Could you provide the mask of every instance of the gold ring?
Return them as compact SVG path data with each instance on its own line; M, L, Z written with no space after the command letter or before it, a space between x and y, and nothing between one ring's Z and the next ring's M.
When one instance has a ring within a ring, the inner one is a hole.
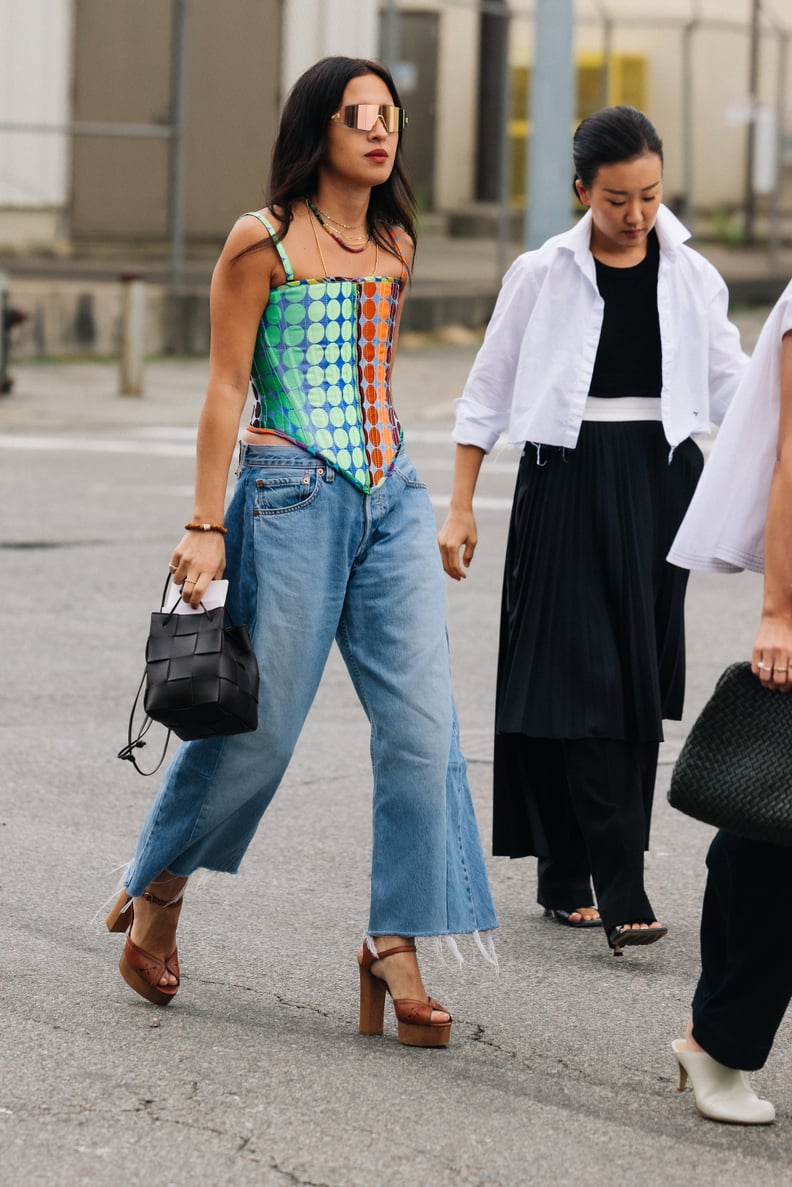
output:
M175 573L177 569L178 566L175 565L171 563L168 567L170 573Z
M765 670L769 671L772 670L772 665L767 665L762 662L758 662L757 666L759 670Z
M196 584L196 579L185 579L184 585L185 584Z

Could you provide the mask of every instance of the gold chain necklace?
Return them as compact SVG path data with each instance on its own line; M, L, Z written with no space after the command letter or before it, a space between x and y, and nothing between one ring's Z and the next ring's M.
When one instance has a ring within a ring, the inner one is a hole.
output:
M311 205L308 199L305 199L306 205L309 211L309 220L314 237L320 259L324 272L325 278L330 278L330 274L323 254L314 219L310 217L311 213ZM373 271L373 275L377 274L379 251L379 245L376 239L374 239L375 253Z
M328 222L339 228L350 230L359 229L367 224L365 220L357 224L346 224L338 220L321 210L316 203L311 202L312 208Z
M319 210L312 201L306 198L306 203L310 212L316 219L324 231L333 238L336 243L345 250L354 254L360 254L366 249L371 240L371 236L368 232L364 239L363 235L356 241L361 242L361 246L354 246L346 242L342 235L327 223Z

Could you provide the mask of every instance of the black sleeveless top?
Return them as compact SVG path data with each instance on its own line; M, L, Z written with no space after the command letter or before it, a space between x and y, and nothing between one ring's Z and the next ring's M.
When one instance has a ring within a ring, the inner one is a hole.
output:
M662 384L660 331L657 304L657 281L659 261L659 243L654 229L647 238L647 251L644 260L632 267L616 268L595 260L597 285L605 304L604 316L595 363L588 395L601 398L618 397L660 397Z

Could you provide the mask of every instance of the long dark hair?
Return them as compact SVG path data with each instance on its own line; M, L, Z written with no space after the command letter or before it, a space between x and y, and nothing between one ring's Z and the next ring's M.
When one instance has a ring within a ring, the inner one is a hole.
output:
M351 79L367 74L377 75L386 85L396 106L402 106L392 75L384 65L368 59L334 56L322 59L302 74L290 91L282 112L278 134L273 148L267 205L281 221L280 236L285 234L291 222L293 203L315 195L318 183L318 173L326 151L327 131L331 117L339 108L344 90ZM392 250L393 245L384 228L385 223L402 227L415 243L416 200L404 168L400 133L392 171L387 181L372 188L367 218L371 235L387 250Z
M663 163L663 148L662 141L650 120L640 111L630 106L621 105L601 109L582 121L573 135L573 158L575 170L575 180L580 180L587 190L592 188L601 165L630 161L646 154L657 154Z

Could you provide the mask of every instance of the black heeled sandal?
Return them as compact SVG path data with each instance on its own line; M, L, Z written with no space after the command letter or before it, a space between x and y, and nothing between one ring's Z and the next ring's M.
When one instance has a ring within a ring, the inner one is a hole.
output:
M622 949L627 946L643 946L654 943L668 934L668 928L664 926L642 928L621 924L611 929L607 936L607 941L615 956L623 955Z
M570 918L571 915L577 913L581 910L586 908L572 908L568 909L554 908L545 908L544 913L544 917L551 917L561 924L573 928L585 928L600 927L602 924L601 918L591 919L582 919L575 921Z

